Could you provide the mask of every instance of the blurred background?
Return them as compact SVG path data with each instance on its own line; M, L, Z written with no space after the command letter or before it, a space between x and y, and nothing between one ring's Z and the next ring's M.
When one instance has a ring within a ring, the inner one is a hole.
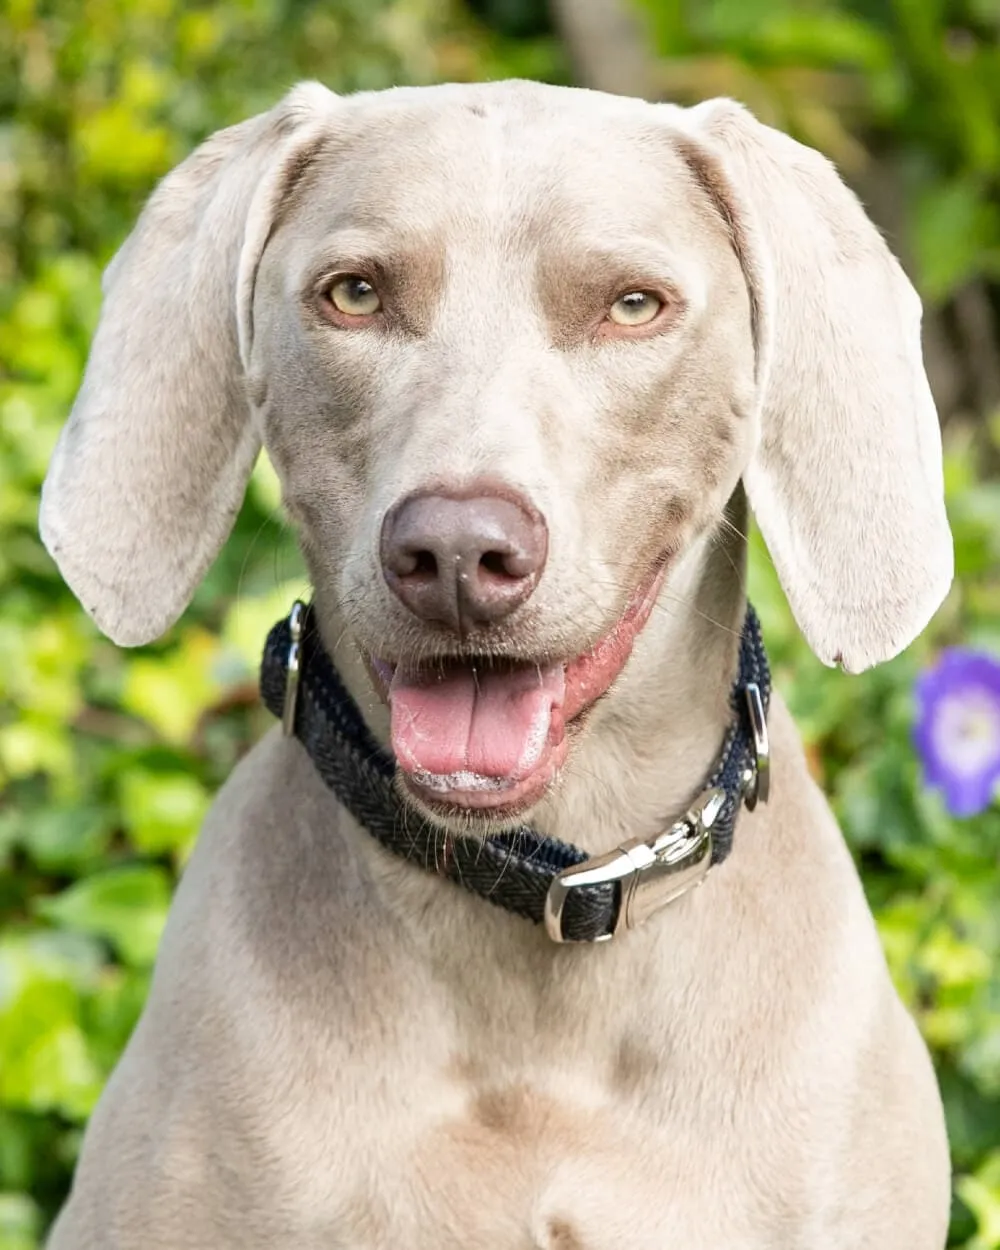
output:
M313 76L342 91L404 83L523 76L685 102L725 93L832 157L869 208L925 298L927 363L944 425L948 503L957 546L958 581L931 628L901 659L858 678L822 669L797 634L763 548L754 540L752 586L777 674L859 863L896 982L932 1047L947 1105L956 1176L952 1245L978 1250L1000 1248L1000 807L956 818L927 777L914 738L918 683L946 646L1000 653L1000 0L479 0L0 0L0 1250L35 1248L66 1188L84 1122L140 1010L172 888L215 788L271 720L257 705L255 667L266 629L301 589L300 566L269 467L260 465L232 538L184 619L158 646L125 653L100 638L64 587L36 537L37 494L53 444L74 395L98 312L100 274L156 180L212 130L269 107L296 79Z

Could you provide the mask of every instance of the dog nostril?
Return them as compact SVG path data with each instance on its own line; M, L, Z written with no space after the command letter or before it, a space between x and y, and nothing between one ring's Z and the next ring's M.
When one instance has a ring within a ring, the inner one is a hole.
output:
M511 566L513 562L511 556L507 553L496 551L489 551L480 556L479 567L492 576L507 578L517 578L523 575L516 571Z
M403 575L417 576L428 579L435 579L438 575L438 563L436 557L431 551L424 549L411 554L409 558L412 562L412 568L408 569Z

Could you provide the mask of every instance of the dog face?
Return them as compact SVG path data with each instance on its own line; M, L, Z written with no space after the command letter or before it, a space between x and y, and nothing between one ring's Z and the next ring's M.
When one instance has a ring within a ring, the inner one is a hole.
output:
M919 631L951 581L951 544L941 501L940 442L919 351L919 308L912 290L859 206L824 160L721 101L688 111L530 83L394 91L340 99L316 86L300 88L271 113L213 137L162 184L108 273L106 304L81 392L47 480L41 524L46 543L97 622L124 644L152 638L176 617L227 533L261 441L267 446L301 535L321 618L345 625L392 709L392 744L413 796L426 807L516 815L537 800L566 756L568 730L618 674L661 589L694 540L719 525L727 501L742 477L799 621L821 658L857 669L895 653Z
M292 193L256 272L249 385L289 511L298 523L321 613L343 619L391 701L395 755L424 801L509 811L537 796L565 755L565 727L611 684L673 558L719 516L756 442L755 355L748 290L723 220L664 128L623 117L612 134L580 135L578 114L530 97L513 106L487 101L443 110L431 96L408 108L358 108L330 150L321 147ZM401 179L398 153L422 154Z

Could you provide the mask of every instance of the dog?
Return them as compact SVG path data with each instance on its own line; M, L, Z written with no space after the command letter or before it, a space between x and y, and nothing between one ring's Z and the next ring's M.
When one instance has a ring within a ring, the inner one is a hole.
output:
M50 1250L400 1250L817 1250L942 1250L949 1217L949 1159L941 1102L928 1053L892 985L856 870L777 693L761 722L763 677L744 683L752 725L733 717L749 626L744 587L746 519L752 508L802 632L822 661L854 673L897 654L924 628L953 579L938 422L921 360L919 299L877 231L828 161L724 99L685 108L519 81L339 95L303 83L268 113L213 135L160 184L106 273L103 308L82 385L43 486L42 538L85 609L117 644L145 644L174 623L228 534L262 443L274 463L311 577L310 635L357 720L351 782L338 791L297 721L320 706L298 690L302 614L275 637L287 717L238 766L216 799L174 900L144 1013L88 1125L71 1194L51 1233ZM535 880L511 829L577 858L546 887L544 923L493 905L509 880ZM734 789L705 784L736 740L749 742L730 857L707 870L712 820ZM349 800L359 785L395 831L434 841L423 863L387 851ZM561 906L618 890L610 929L570 942ZM494 898L459 888L454 862L475 866L505 849ZM364 770L376 755L396 771L381 790Z

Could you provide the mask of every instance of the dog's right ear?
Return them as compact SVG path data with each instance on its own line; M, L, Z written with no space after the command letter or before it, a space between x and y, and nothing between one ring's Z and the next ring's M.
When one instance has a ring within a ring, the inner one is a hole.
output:
M161 183L105 274L103 309L80 391L58 444L43 488L40 521L42 539L68 583L101 629L120 645L138 645L157 637L177 619L230 531L261 443L247 403L242 362L250 346L253 282L278 209L321 144L337 97L315 82L298 86L272 111L212 136Z

